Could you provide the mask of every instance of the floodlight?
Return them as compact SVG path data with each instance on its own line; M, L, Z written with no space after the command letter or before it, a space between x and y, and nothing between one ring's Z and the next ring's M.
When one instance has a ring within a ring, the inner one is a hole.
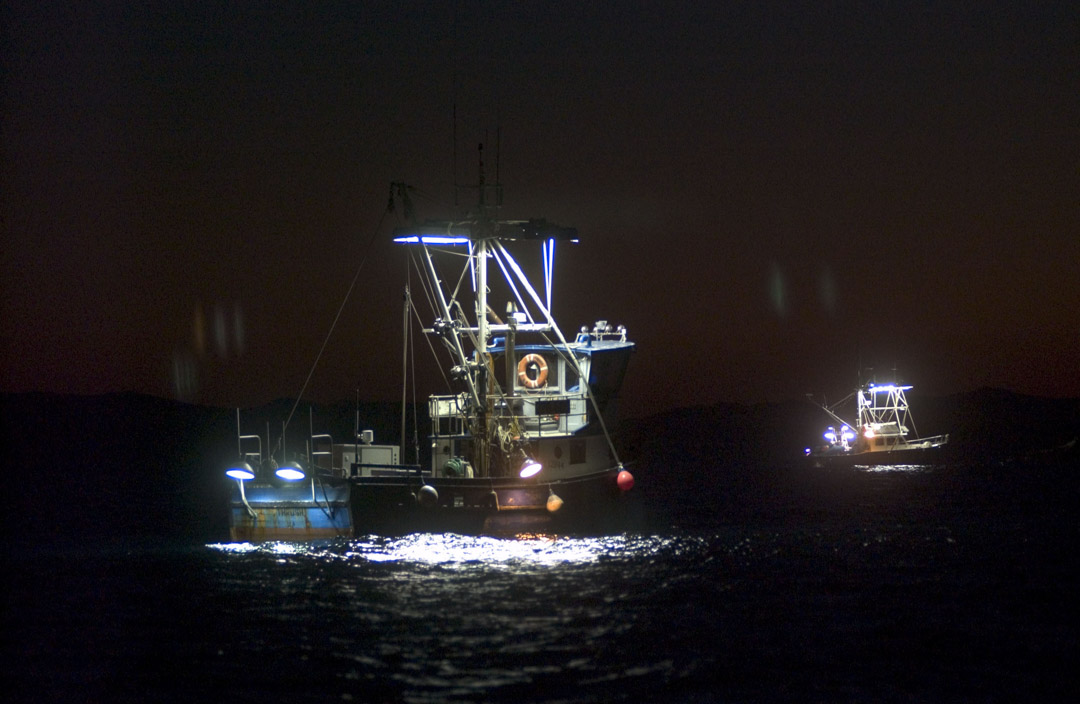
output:
M247 481L255 478L255 473L250 464L245 461L240 461L230 466L225 473L227 477L241 481Z

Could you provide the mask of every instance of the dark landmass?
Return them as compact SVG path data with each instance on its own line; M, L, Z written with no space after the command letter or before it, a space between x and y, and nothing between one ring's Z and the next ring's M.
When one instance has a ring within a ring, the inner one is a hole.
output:
M807 400L753 405L725 404L682 409L624 423L619 428L620 446L630 459L649 513L664 521L689 527L751 521L800 519L808 514L855 515L860 506L881 505L873 480L851 481L851 470L815 470L805 459L805 448L820 441L825 427L834 423L820 408ZM948 433L950 438L940 462L946 467L934 477L909 482L912 491L935 491L939 501L989 512L1059 510L1074 505L1080 491L1077 471L1080 467L1080 399L1054 399L1028 396L997 389L984 389L945 397L923 397L909 393L913 419L920 437ZM901 496L883 503L913 519ZM922 499L909 505L934 505Z
M198 406L145 395L124 393L90 396L35 394L0 394L0 440L5 467L14 469L4 496L6 535L31 539L110 534L214 540L228 534L226 506L230 486L223 469L238 456L237 409ZM262 407L240 410L241 433L262 435L265 453L267 432L277 444L285 420L291 416L284 446L290 457L304 451L308 432L329 433L338 443L352 437L357 410L365 420L362 429L374 429L376 442L390 442L400 434L400 404L337 404L321 407L281 400Z
M4 394L0 396L0 445L7 473L4 494L5 536L30 540L116 535L205 541L221 539L228 532L225 509L229 487L222 470L237 454L237 410L199 406L143 395L66 396L45 394ZM623 458L638 479L633 495L651 521L688 526L736 521L751 517L780 520L791 512L840 511L860 498L846 493L850 484L842 477L812 471L803 460L803 448L816 441L829 419L808 400L754 405L724 404L676 410L622 423L614 433ZM993 389L940 398L909 396L918 430L923 435L950 433L945 469L969 480L958 495L969 495L973 485L1007 503L1018 493L1053 491L1054 483L1036 481L1050 472L1071 478L1064 492L1076 495L1077 438L1080 433L1080 400L1030 397ZM401 404L344 402L320 407L283 399L263 407L241 410L241 432L279 441L282 423L291 416L285 441L288 454L302 453L309 432L330 434L338 442L349 441L356 428L374 430L376 443L396 443L401 427ZM427 420L422 406L406 408L408 436L419 426L421 447ZM411 449L404 459L414 461Z

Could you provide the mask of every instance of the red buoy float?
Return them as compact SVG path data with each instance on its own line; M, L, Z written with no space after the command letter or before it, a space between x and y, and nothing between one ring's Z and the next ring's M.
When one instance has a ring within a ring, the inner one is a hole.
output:
M630 490L634 485L634 477L630 472L624 469L619 472L617 476L617 484L620 490L625 492Z

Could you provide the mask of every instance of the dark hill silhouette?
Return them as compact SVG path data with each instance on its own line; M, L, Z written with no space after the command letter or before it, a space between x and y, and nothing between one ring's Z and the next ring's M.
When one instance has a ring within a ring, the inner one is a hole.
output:
M228 486L222 470L237 454L235 409L204 407L149 396L125 393L96 396L0 394L0 453L9 472L4 493L5 535L28 539L112 535L214 540L225 535ZM816 479L802 461L803 448L817 439L828 418L807 400L755 405L726 404L680 409L622 423L616 430L616 443L638 480L633 495L658 520L690 523L734 519L747 512L777 511L800 499L790 491ZM1080 400L1030 397L992 388L946 397L910 397L919 431L925 435L949 432L948 465L1000 468L1002 472L1031 473L1047 463L1074 466L1077 460L1076 438L1080 433ZM310 428L345 443L351 438L359 411L361 429L373 429L378 443L395 443L400 434L401 404L344 402L326 405L297 404L289 425L286 450L301 454ZM241 432L277 439L295 401L285 399L241 412ZM423 406L416 409L421 451L427 422ZM414 408L406 409L411 436Z
M125 393L90 396L34 394L0 394L0 455L10 472L10 490L4 493L5 535L28 538L118 534L183 537L198 540L216 539L227 533L226 505L229 488L222 471L238 454L236 409L198 406L145 395ZM309 408L316 433L330 433L339 443L351 438L357 405L344 403L321 407L300 403L289 425L286 447L290 455L303 452L309 429ZM275 444L295 401L279 400L262 407L241 410L241 429L244 434L270 435ZM399 435L400 404L370 403L359 406L364 429L374 429L377 442L390 442Z
M640 494L650 513L681 524L737 520L749 514L781 516L787 510L810 510L806 502L819 501L823 510L857 498L841 496L844 480L813 471L805 460L805 447L819 441L823 429L834 421L810 401L789 401L779 403L748 405L719 403L715 405L681 409L623 423L618 438L639 480ZM995 476L1011 479L1003 484L1015 489L1025 473L1038 472L1042 466L1071 467L1079 464L1076 440L1080 433L1080 400L1031 397L997 389L984 389L945 397L924 397L908 394L920 435L950 434L944 460L950 472L999 471Z

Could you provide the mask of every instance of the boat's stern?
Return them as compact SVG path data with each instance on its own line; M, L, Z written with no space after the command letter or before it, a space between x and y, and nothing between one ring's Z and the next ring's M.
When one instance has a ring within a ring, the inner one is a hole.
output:
M267 480L236 481L230 497L230 538L237 542L282 541L303 541L352 536L352 519L349 505L350 487L346 481L332 477L311 477L292 483Z

